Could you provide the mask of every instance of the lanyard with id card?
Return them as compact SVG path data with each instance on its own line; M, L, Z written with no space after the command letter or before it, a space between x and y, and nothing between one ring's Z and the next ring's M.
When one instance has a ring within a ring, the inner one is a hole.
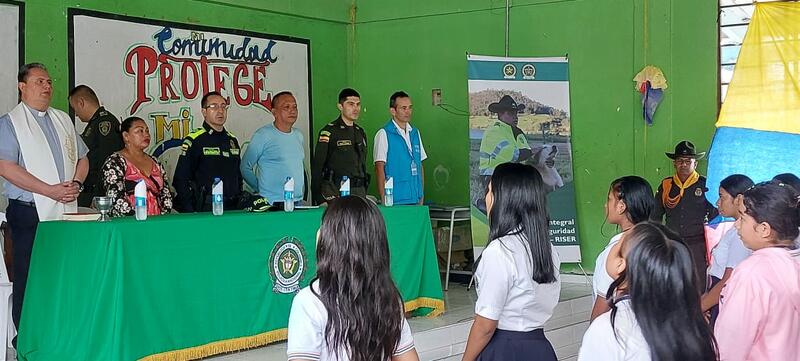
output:
M415 155L414 151L412 150L413 146L412 144L412 148L409 148L409 154L411 158L411 175L413 176L417 176L418 174L418 169L416 164L414 155ZM410 133L409 136L410 138Z

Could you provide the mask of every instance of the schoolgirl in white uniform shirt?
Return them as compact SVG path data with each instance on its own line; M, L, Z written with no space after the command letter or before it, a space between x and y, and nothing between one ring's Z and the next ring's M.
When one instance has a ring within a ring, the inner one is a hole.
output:
M613 248L619 247L619 242L624 232L630 229L637 223L648 220L656 207L656 203L651 185L644 179L637 176L625 176L613 181L610 186L605 207L606 221L619 227L621 232L614 236L604 250L597 256L593 282L595 301L591 314L591 321L603 313L607 312L610 308L606 299L610 286L614 280L606 269L607 259ZM617 248L614 253L619 253Z
M355 196L345 196L330 202L324 213L316 248L317 272L315 279L295 296L289 318L287 350L288 360L387 361L419 361L409 326L405 318L401 297L391 277L386 229L382 215L371 201Z
M702 314L691 255L688 248L678 236L663 225L649 222L641 222L624 234L618 253L611 253L608 262L608 269L614 270L615 279L610 289L613 296L610 312L603 313L592 322L584 335L578 361L704 361L717 360L716 348L711 329Z
M718 315L720 295L723 288L732 274L734 268L753 252L746 248L735 227L731 227L721 238L717 245L711 251L712 257L708 271L707 292L702 296L701 305L703 311L710 311L710 323L713 330ZM720 215L736 219L740 217L738 209L743 199L743 193L755 184L749 177L739 174L734 174L723 179L720 183L717 205Z
M476 316L470 332L463 360L502 361L531 360L556 361L556 356L553 348L542 332L544 324L552 315L560 295L559 258L549 241L546 193L541 176L532 166L515 163L505 163L496 167L489 184L485 200L489 219L489 242L477 262L476 274L478 299L476 303Z

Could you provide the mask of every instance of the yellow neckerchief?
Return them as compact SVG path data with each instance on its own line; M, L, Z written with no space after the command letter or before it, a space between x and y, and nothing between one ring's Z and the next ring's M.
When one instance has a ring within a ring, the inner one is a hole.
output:
M684 194L684 191L699 180L700 176L695 170L687 179L686 182L681 182L677 174L670 178L665 179L662 183L662 187L663 191L662 196L662 201L665 207L671 209L677 206ZM669 195L673 184L679 187L679 194L675 197L670 197Z

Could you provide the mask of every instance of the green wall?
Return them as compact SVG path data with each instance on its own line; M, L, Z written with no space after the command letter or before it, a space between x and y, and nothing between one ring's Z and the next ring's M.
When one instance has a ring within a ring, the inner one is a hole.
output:
M444 102L457 109L467 110L466 54L504 55L504 1L469 0L434 1L326 0L322 1L276 0L148 0L130 1L108 0L66 1L26 0L26 61L40 61L49 66L55 83L55 106L66 109L67 81L67 7L73 7L140 17L309 38L312 46L313 115L315 132L338 114L334 102L341 87L353 86L361 92L363 107L361 123L371 135L388 120L388 95L401 88L412 94L415 104L414 125L420 128L429 158L425 163L426 200L447 204L468 204L468 119L431 106L431 88L442 88ZM710 144L717 110L717 1L675 0L515 0L510 13L510 56L570 56L572 140L580 235L583 243L583 264L588 271L594 268L594 259L616 230L604 222L603 206L609 182L620 175L643 174L654 185L671 171L671 164L664 155L679 139L690 139L703 150ZM657 113L654 127L645 128L640 115L638 94L634 90L633 76L647 63L661 67L670 84Z
M710 144L717 112L717 6L715 1L677 0L593 0L589 1L551 0L515 0L510 10L510 56L562 56L568 53L570 59L572 140L579 226L584 267L591 272L596 257L616 230L604 222L604 205L609 184L616 177L631 174L644 175L655 187L661 178L670 174L671 164L664 154L680 139L690 139L703 150ZM388 6L388 1L357 1L356 34L352 43L354 70L352 82L362 93L363 112L361 122L370 134L388 120L387 98L395 89L405 89L414 99L415 111L412 123L420 129L429 159L425 162L426 200L447 204L468 204L468 118L452 114L431 105L431 88L442 88L443 102L462 110L468 109L465 54L504 55L504 1L462 0L458 2L411 0L400 6ZM664 71L669 85L652 127L645 128L640 113L640 101L631 78L646 64L656 65ZM436 168L449 174L449 179L434 179Z
M335 99L342 84L346 82L347 73L344 60L347 56L347 44L346 29L352 0L303 1L297 0L139 0L132 1L114 0L59 1L52 0L25 0L25 62L42 62L47 66L54 83L54 106L63 109L67 109L68 80L67 8L78 8L138 17L291 36L310 39L311 47L313 118L318 119L328 119L336 115ZM325 124L314 124L320 127Z

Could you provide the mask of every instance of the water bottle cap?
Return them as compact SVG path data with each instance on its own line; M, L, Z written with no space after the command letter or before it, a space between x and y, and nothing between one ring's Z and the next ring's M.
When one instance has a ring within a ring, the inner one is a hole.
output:
M221 180L219 177L215 177L214 180L214 182L217 182Z

